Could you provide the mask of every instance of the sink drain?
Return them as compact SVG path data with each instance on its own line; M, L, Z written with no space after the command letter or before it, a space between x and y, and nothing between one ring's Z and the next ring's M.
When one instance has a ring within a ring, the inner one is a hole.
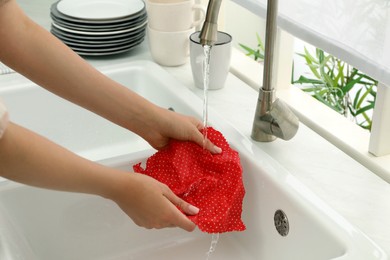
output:
M281 210L277 210L274 215L274 224L276 229L281 236L287 236L289 232L289 222L286 214Z

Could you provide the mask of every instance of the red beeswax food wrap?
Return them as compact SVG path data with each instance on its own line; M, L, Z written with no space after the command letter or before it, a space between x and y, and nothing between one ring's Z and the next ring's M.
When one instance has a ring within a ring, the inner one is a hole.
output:
M159 181L168 185L175 194L184 200L200 209L199 213L194 216L188 216L199 228L201 231L211 233L220 233L234 231L241 231L245 230L245 226L241 219L243 197L245 193L242 178L242 170L238 153L231 148L221 133L212 128L207 128L207 137L216 145L222 149L222 153L213 155L195 143L189 142L182 142L173 140L167 148L156 153L147 160L145 169L142 168L140 163L133 166L135 172L145 174L154 178Z

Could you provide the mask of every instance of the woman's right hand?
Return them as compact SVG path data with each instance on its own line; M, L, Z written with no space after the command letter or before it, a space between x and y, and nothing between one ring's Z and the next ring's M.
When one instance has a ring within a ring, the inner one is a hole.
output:
M118 206L139 226L144 227L149 229L154 228L159 229L167 227L179 227L187 231L193 231L196 225L183 214L178 208L180 208L185 214L194 215L198 213L199 209L191 205L178 197L170 190L168 186L148 176L136 173L118 173L119 181L115 186L112 193L108 197L118 204Z

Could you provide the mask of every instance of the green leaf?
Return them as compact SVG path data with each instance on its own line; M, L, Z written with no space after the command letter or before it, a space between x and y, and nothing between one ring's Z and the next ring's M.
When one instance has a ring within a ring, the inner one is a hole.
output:
M337 60L337 64L338 70L337 76L336 76L333 81L334 83L332 84L336 85L340 85L339 84L340 81L341 85L343 84L345 76L344 78L344 63L343 63L339 60Z
M356 113L357 115L362 114L365 112L374 108L374 104L370 104L368 105L363 107L357 110Z
M304 84L322 84L324 83L320 80L316 79L311 79L301 75L298 80L297 80L293 83Z
M302 88L303 91L309 93L316 93L320 92L320 90L324 87L319 85L318 86L310 87L306 87Z
M364 100L365 100L367 96L371 91L373 87L372 85L370 88L366 89L365 93L364 93L357 104L357 108L359 108L362 104Z
M241 44L238 45L241 47L251 55L254 55L252 54L256 51L255 50L245 45Z
M315 63L319 64L319 61L312 56L309 52L305 46L304 48L304 52L305 52L304 56L308 61L309 59L310 63Z
M258 33L256 33L257 43L258 41L258 46L263 52L264 50L265 49L262 41Z
M353 102L353 107L356 108L357 108L358 103L360 98L360 96L362 89L359 89L356 94Z
M345 93L350 91L361 79L362 78L361 76L359 77L358 78L348 82L347 85L342 88Z

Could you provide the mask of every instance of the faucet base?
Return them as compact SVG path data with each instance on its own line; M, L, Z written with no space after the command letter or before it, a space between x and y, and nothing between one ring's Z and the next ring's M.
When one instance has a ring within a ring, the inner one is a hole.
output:
M284 140L288 140L292 138L296 133L298 129L299 125L299 121L295 114L290 110L286 104L279 99L275 98L274 91L268 91L261 88L259 92L259 97L255 114L252 130L251 136L253 140L263 142L269 142L274 141L277 137Z
M256 141L263 142L270 142L276 139L272 132L271 125L273 120L269 112L271 109L272 105L275 100L275 94L274 90L269 91L261 88L259 90L259 98L257 104L255 116L253 123L251 138Z
M261 129L253 127L251 137L254 141L261 142L271 142L277 139L276 138L274 135L267 134L261 131Z

